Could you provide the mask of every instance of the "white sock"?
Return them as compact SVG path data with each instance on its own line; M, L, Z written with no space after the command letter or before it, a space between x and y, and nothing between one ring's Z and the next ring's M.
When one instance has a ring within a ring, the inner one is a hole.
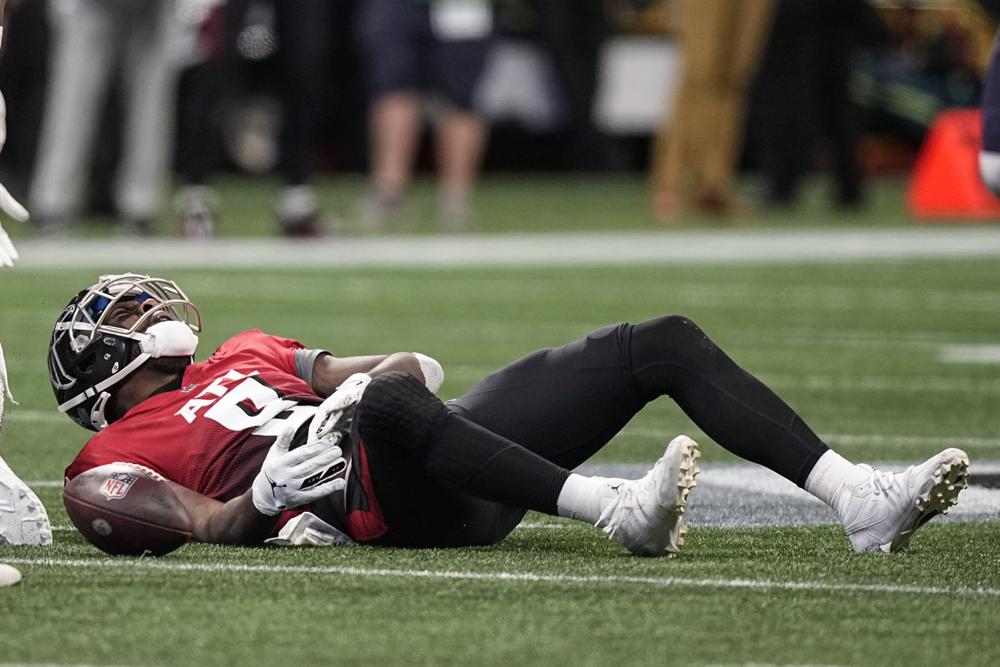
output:
M606 507L618 495L615 487L626 480L614 478L588 477L571 473L564 485L557 500L558 516L580 520L595 525Z
M804 486L805 490L823 501L840 514L845 482L849 483L858 471L855 465L831 449L824 453L815 465L808 477Z

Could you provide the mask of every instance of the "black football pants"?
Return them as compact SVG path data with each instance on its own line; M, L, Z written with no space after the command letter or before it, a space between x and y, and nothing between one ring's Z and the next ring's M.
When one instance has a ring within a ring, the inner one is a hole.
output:
M379 543L402 546L458 546L496 543L509 533L529 509L555 514L557 497L568 474L608 443L648 401L669 395L708 436L735 454L774 470L800 486L827 447L778 396L737 365L688 319L671 315L635 325L625 323L606 327L563 347L539 350L489 375L464 396L448 402L430 436L416 447L402 446L391 438L365 438L374 488L390 530Z

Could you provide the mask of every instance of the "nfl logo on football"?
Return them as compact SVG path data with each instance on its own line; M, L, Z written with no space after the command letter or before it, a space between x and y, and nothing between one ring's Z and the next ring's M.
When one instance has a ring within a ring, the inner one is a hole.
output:
M137 481L137 477L128 473L120 472L116 472L110 474L105 480L100 489L101 494L110 500L114 500L124 498L133 484Z

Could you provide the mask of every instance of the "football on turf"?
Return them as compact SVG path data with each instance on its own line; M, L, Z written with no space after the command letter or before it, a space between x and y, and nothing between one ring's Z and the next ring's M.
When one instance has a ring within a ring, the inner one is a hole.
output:
M64 505L72 522L88 541L106 553L116 555L167 554L191 540L192 534L191 521L186 510L168 484L152 472L131 464L115 463L94 468L82 473L66 484L63 490Z

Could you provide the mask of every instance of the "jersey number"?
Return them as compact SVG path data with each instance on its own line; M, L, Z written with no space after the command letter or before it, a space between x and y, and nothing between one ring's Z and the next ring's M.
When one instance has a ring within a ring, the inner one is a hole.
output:
M317 406L302 405L286 398L274 388L263 382L254 371L247 375L231 369L225 375L218 378L174 413L192 424L199 416L214 421L233 432L253 429L253 435L276 436L290 426L297 429L316 412Z

